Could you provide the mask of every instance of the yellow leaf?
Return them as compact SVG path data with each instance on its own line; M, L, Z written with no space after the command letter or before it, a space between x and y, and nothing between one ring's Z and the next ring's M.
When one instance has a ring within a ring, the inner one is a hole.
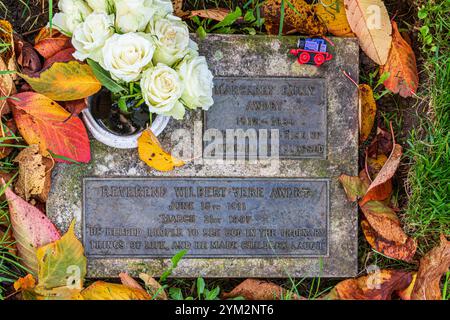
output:
M84 249L81 243L76 237L74 232L75 220L71 224L67 233L58 240L39 248L36 253L38 261L38 287L45 289L52 289L57 287L72 286L77 287L81 290L86 272L86 258L84 255Z
M354 35L348 23L346 14L344 6L344 0L320 0L315 7L315 11L318 16L325 24L328 30L328 32L336 36L343 37L350 37Z
M392 42L392 28L389 16L386 8L382 0L344 0L348 22L352 30L358 38L361 48L367 55L370 58L379 65L384 65L387 61Z
M375 100L373 96L373 92L371 87L366 84L360 84L359 87L359 117L360 139L360 143L364 142L369 136L373 126L377 109Z
M81 292L82 297L86 300L150 300L151 298L149 294L144 290L135 288L131 288L124 285L118 284L107 283L102 281L97 281Z
M41 73L39 77L35 78L22 74L21 75L32 87L37 92L42 94L55 101L69 101L83 99L96 93L101 89L102 85L97 79L88 65L73 61L63 63L57 62L52 65L49 69Z
M170 154L163 150L158 140L151 130L145 130L142 134L138 140L138 151L140 159L143 161L149 166L159 171L171 171L176 167L180 167L185 164L183 161L172 156Z

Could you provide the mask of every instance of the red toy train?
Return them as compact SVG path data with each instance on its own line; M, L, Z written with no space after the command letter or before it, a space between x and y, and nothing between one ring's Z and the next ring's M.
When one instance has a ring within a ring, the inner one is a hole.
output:
M333 55L327 51L327 45L324 39L315 38L308 38L306 39L299 39L298 44L298 49L292 49L290 52L291 54L296 56L299 63L302 64L310 64L318 66L322 65L323 63L332 59Z

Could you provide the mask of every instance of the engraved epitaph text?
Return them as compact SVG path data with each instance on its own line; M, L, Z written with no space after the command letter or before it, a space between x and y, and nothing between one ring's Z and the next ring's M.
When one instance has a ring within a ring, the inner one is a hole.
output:
M95 258L108 257L170 257L182 249L188 250L187 257L195 258L234 257L289 257L326 256L328 252L328 232L329 214L328 210L329 190L329 181L320 179L244 178L136 178L85 178L84 182L83 221L83 239L87 257Z
M214 90L214 106L204 114L204 130L217 129L228 139L229 131L241 130L251 136L254 130L256 135L266 128L269 132L267 151L258 150L259 154L266 156L272 154L270 144L270 133L273 129L278 130L279 138L279 158L284 159L317 158L326 159L327 129L326 80L317 78L313 79L301 78L248 78L224 77L215 79ZM235 142L235 149L239 148L238 143L245 144L247 146L240 146L249 150L248 141L244 139L240 142ZM205 149L211 141L204 141ZM261 147L261 141L257 144Z

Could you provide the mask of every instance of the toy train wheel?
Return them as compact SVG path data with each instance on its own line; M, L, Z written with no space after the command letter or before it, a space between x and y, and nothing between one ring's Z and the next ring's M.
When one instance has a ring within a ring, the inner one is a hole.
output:
M310 57L309 53L306 52L302 52L299 57L298 60L299 63L301 64L305 64L309 62L310 58Z
M323 54L316 54L314 58L314 61L317 66L318 66L322 65L325 61L325 58Z

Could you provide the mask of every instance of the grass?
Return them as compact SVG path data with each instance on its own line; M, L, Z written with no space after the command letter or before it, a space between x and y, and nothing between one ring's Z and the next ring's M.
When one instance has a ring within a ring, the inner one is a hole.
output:
M437 244L440 234L450 235L450 149L449 145L450 137L450 58L448 54L450 47L450 20L448 16L450 9L450 1L427 1L419 11L421 22L420 36L422 44L421 51L425 59L424 66L427 82L422 87L423 91L421 96L429 100L428 112L424 115L422 124L419 129L414 129L411 133L406 154L411 158L412 165L409 171L407 183L409 198L405 216L405 222L411 233L419 242L419 252L420 256Z

